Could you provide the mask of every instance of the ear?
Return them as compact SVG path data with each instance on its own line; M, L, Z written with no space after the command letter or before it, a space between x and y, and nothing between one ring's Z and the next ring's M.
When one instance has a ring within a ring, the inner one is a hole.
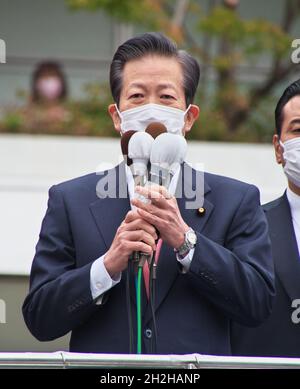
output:
M185 125L183 130L184 134L190 131L194 123L197 119L199 116L200 108L196 105L191 105L188 112L187 111Z
M278 164L280 164L284 165L283 150L282 146L280 145L279 140L280 140L278 135L276 133L273 137L273 143L275 154L276 160Z
M117 132L121 132L121 120L117 111L116 108L115 104L110 104L108 107L108 111L110 116L111 116L115 129Z

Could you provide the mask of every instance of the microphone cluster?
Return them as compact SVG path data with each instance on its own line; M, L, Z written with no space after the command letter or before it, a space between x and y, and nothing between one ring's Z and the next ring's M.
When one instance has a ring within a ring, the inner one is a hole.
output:
M183 161L186 155L187 145L185 138L183 136L167 132L166 128L162 123L154 122L147 126L145 132L128 131L123 134L121 140L121 146L123 154L127 164L130 168L133 175L135 186L145 186L152 183L164 186L168 190L172 178L176 170ZM149 259L147 254L139 253L134 257L140 264ZM148 201L144 198L141 198L142 201Z
M135 185L145 186L149 181L157 184L162 185L168 189L171 179L179 165L183 162L186 154L187 146L185 138L181 135L177 135L167 132L166 128L162 123L154 122L147 126L145 132L128 131L123 134L121 140L121 146L124 157L133 174Z

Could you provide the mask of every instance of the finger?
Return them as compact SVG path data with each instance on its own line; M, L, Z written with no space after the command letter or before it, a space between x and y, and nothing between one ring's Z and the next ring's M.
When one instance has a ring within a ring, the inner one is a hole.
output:
M125 223L123 227L123 231L130 231L143 230L150 234L155 240L158 238L155 228L155 227L150 224L143 219L138 215L138 219L135 220L129 223Z
M130 210L126 215L126 216L124 220L125 223L129 223L139 218L139 217L136 211L134 210Z
M156 197L151 199L151 203L159 207L160 208L165 208L165 209L169 207L170 205L170 201L173 201L174 197L171 196L167 198L162 195L159 196L161 197Z
M149 210L153 208L153 205L149 203L147 204L146 204L142 201L139 199L136 198L131 200L131 204L138 208L144 209L149 211L151 211Z
M119 239L129 241L141 241L147 244L152 247L153 250L155 250L156 244L155 245L155 240L152 235L148 234L146 231L142 230L137 230L135 231L125 231L120 234Z
M168 221L167 223L163 218L156 215L150 213L144 210L139 208L137 211L140 216L149 223L155 226L159 231L164 228L167 228Z
M170 199L172 196L164 186L162 186L152 183L150 183L150 184L144 187L138 186L135 188L136 192L140 193L146 197L151 193L152 197L157 198L155 197L159 194L165 198Z
M148 189L147 188L153 191L155 191L161 194L162 195L166 198L172 197L170 193L168 192L167 188L161 185L159 185L151 182L146 186L144 188ZM140 188L139 186L138 188Z
M151 188L153 188L153 189L158 191L164 198L169 199L173 196L169 192L166 187L157 185L155 184L151 184Z
M139 195L141 195L145 197L146 198L150 199L162 196L157 187L157 186L154 187L153 188L151 184L150 186L146 186L144 187L138 186L135 188L135 192Z
M162 197L155 199L151 199L151 203L145 203L139 199L136 198L136 199L131 200L131 204L136 207L139 208L143 209L151 213L156 214L156 212L160 209L168 209L170 206L165 198L160 195L158 195Z
M143 242L137 242L129 241L127 247L128 247L128 251L131 253L136 251L152 255L153 251L152 247Z
M145 210L144 211L163 219L167 218L169 214L174 215L174 212L176 212L176 208L171 204L165 204L161 202L162 203L156 204L146 204L138 200L134 200L133 203L134 204L138 212L139 209ZM168 200L164 200L165 202Z

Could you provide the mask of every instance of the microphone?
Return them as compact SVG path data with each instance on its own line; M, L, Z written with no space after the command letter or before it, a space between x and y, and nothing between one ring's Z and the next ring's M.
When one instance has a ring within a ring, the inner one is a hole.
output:
M152 145L154 141L153 137L149 134L145 132L137 132L131 136L128 145L128 155L132 162L130 166L133 176L135 185L145 186L148 180L148 166ZM134 252L133 257L133 261L138 263L138 267L143 267L145 261L150 259L149 254L137 252ZM144 196L141 201L145 201Z
M182 135L179 135L167 133L162 133L154 140L151 151L150 158L151 167L150 172L150 181L156 184L161 185L168 189L172 178L178 167L184 160L187 150L187 143L185 139Z
M158 184L164 186L168 191L171 180L179 166L184 160L187 150L187 143L185 139L182 135L171 134L166 132L167 133L162 133L156 137L153 143L150 156L150 161L151 165L150 172L150 183ZM154 259L150 265L150 275L152 282L156 279L156 263L159 257L162 243L162 239L159 239L157 245L157 251Z
M154 139L161 134L167 132L167 129L165 125L159 122L153 122L149 124L146 129L145 132L149 133Z
M128 131L122 134L121 141L121 150L125 160L126 157L126 162L129 167L132 163L132 161L128 156L128 145L131 138L136 132L137 131L131 130Z
M145 132L137 132L133 134L129 140L128 147L128 157L132 160L132 164L130 166L134 178L135 186L139 185L143 187L146 183L148 178L148 165L151 153L152 145L154 141L153 137L149 134Z

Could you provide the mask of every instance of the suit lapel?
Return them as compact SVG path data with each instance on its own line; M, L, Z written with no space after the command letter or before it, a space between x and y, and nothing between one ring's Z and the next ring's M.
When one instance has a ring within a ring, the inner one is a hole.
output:
M96 189L99 199L90 204L90 209L96 223L98 229L108 250L110 247L117 229L130 209L130 205L127 187L125 169L124 163L122 163L113 169L104 172L99 175L99 180Z
M204 180L204 174L193 169L188 164L183 164L179 178L176 193L178 205L182 216L186 223L196 231L201 232L208 220L214 207L204 196L211 190L207 183ZM157 310L167 296L172 286L179 274L179 268L173 248L169 247L167 244L163 243L157 268L156 292L155 301L155 309ZM145 316L145 323L152 319L150 309L148 309ZM200 192L200 198L196 201L195 197L190 196L191 193L196 193L197 190L198 197ZM202 214L197 211L200 207L204 208L204 212ZM193 205L191 201L194 201Z
M128 212L131 208L129 200L125 168L125 164L123 163L111 170L103 172L99 175L99 179L96 190L99 199L90 204L90 209L100 234L104 241L107 250L110 248L116 232ZM125 269L122 275L121 280L125 287L126 280L129 275L131 301L136 305L135 277L136 269L131 265L128 273ZM143 300L144 312L147 301L144 296ZM143 296L145 295L145 291L143 289Z
M300 261L298 253L298 249L294 231L290 209L286 194L278 200L278 205L266 211L266 215L269 222L269 228L272 245L273 255L276 272L290 298L293 300L300 297Z
M214 207L212 203L208 201L206 195L212 190L204 179L205 175L203 171L197 171L191 168L188 164L184 163L182 169L179 179L179 183L183 189L179 189L179 185L177 186L176 195L179 208L182 216L186 223L196 231L201 232L209 219Z

